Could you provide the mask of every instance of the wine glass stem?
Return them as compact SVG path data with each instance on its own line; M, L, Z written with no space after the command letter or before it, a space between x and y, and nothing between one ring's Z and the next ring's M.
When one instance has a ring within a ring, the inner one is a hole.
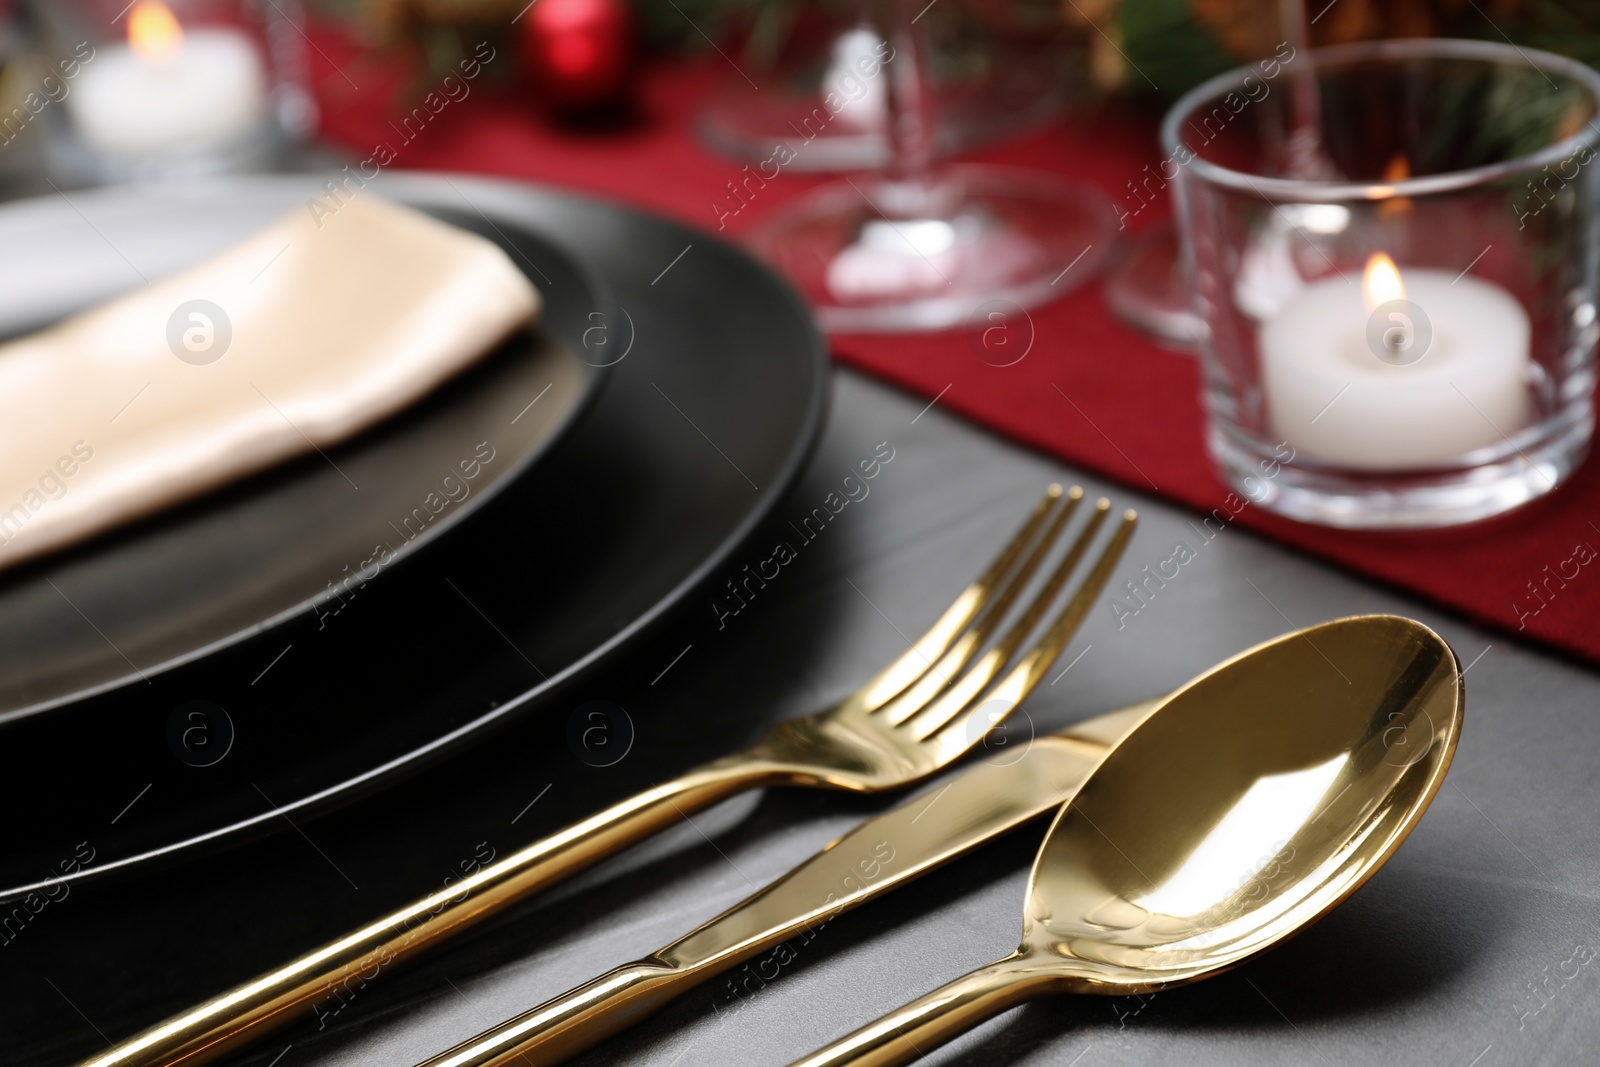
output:
M1288 90L1290 95L1290 117L1286 169L1290 176L1306 179L1324 178L1326 169L1322 162L1320 96L1314 74L1306 69L1303 60L1290 74ZM1286 40L1298 60L1311 48L1304 0L1278 0L1279 22Z
M891 181L912 181L926 178L934 162L936 147L936 114L930 68L930 44L926 24L921 17L927 6L922 0L879 0L886 27L886 37L895 52L888 66L888 127L890 156L887 171Z

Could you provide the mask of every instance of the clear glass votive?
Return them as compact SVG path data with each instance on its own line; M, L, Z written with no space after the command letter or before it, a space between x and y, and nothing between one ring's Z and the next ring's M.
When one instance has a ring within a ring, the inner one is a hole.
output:
M280 162L286 150L315 127L316 108L307 85L306 41L300 0L75 0L46 7L42 34L47 50L59 53L58 68L41 94L51 98L50 165L69 183L85 184L269 169Z
M1422 39L1365 43L1279 56L1214 78L1178 100L1163 122L1159 180L1176 184L1182 241L1207 339L1202 343L1209 449L1225 480L1258 505L1300 520L1345 527L1429 527L1468 522L1506 511L1554 489L1583 461L1593 429L1600 179L1600 76L1582 64L1543 52L1482 42Z

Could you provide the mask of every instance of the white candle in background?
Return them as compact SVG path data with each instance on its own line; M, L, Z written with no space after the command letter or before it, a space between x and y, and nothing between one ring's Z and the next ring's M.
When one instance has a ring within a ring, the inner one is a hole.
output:
M128 11L128 45L107 45L84 67L68 103L79 132L88 144L105 152L122 155L150 154L187 145L222 141L249 133L262 119L267 103L265 75L255 44L241 31L219 27L182 29L170 10L155 0L141 0Z
M1263 399L1273 434L1292 445L1303 458L1356 470L1384 471L1437 467L1475 449L1495 445L1527 423L1531 408L1528 385L1530 322L1520 303L1501 286L1468 276L1421 268L1398 269L1381 253L1370 259L1362 280L1332 277L1308 284L1263 324L1260 336ZM1380 306L1397 299L1410 301L1411 309ZM1368 330L1375 309L1380 321Z

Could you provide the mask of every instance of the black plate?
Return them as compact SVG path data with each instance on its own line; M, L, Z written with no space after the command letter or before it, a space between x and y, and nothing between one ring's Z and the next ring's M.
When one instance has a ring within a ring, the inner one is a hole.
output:
M588 313L588 352L606 380L588 411L545 455L431 549L398 561L330 610L313 608L173 669L0 727L0 804L30 816L13 822L0 860L0 897L48 877L87 840L96 859L76 877L98 876L270 829L368 789L482 736L490 725L554 698L704 580L759 523L799 470L819 432L825 410L827 354L805 308L784 284L742 252L683 226L576 195L476 178L384 174L369 190L429 210L473 219L521 256L566 246L595 266L611 288L616 303ZM284 178L239 183L246 199L279 192L290 205L304 200L306 179Z
M534 234L518 232L518 248L505 250L546 296L540 321L406 411L339 447L308 456L67 552L0 573L0 723L43 711L163 672L311 610L324 618L395 561L433 541L501 490L569 425L604 376L581 358L592 312L610 306L602 283L570 254ZM13 277L0 273L0 330L37 319L45 299L56 314L97 301L219 250L305 202L318 189L306 181L297 191L281 183L207 188L185 194L117 191L29 201L0 210L0 245L32 250L7 264ZM509 240L468 209L430 204L430 213L503 244ZM94 442L95 427L74 427L63 434Z

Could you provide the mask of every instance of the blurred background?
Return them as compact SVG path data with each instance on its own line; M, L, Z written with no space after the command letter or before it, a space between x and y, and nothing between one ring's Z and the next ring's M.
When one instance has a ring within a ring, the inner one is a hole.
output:
M754 164L770 156L773 140L808 133L807 149L785 168L796 172L866 169L886 161L884 85L869 82L825 130L803 127L837 77L881 40L868 5L840 0L240 0L7 2L0 4L0 196L15 197L67 187L218 170L274 169L365 158L377 139L393 140L399 166L448 164L440 133L408 158L398 152L422 127L397 121L427 100L430 120L449 109L483 111L588 144L631 137L665 123L685 125L708 150ZM1285 39L1323 45L1380 38L1454 36L1515 43L1600 62L1600 9L1548 0L1337 0L1322 6L1238 0L935 0L916 16L929 36L940 155L958 155L1062 118L1085 124L1108 111L1153 124L1162 107L1209 76L1267 54ZM184 33L200 36L181 51L194 85L208 85L174 112L175 88L142 84L127 63L174 49ZM467 118L448 117L460 138Z

